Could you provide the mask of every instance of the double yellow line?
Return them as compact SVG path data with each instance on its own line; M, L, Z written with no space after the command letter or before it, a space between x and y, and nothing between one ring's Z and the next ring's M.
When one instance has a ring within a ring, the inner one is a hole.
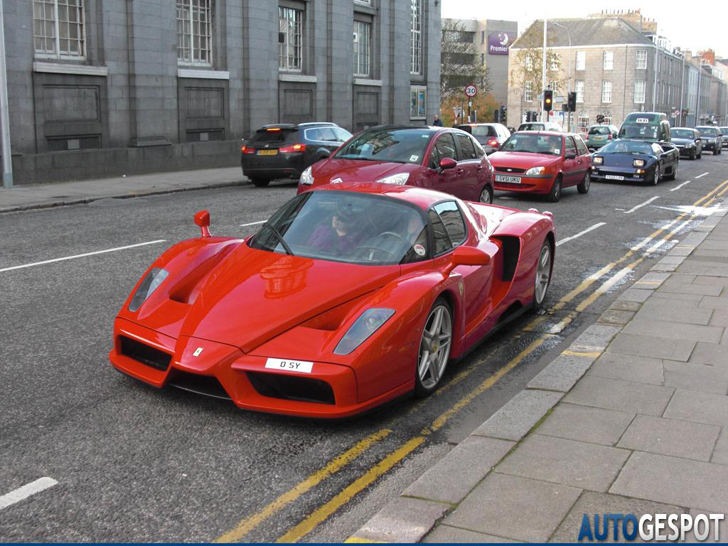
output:
M487 390L552 337L553 333L543 333L507 364L478 385L421 431L419 435L407 440L324 504L279 538L276 542L296 542L308 534L380 477L386 473L426 441L429 435L439 430L455 415ZM251 516L242 520L236 527L218 538L215 542L236 542L326 479L338 472L392 433L391 429L382 429L360 441L341 455ZM581 283L563 297L553 306L553 310L561 309L591 287L595 283L663 234L662 241L668 240L683 227L686 222L680 223L687 217L694 218L696 212L686 212L665 226L657 230L617 260L607 265ZM575 310L559 322L551 331L560 331L580 313L591 305L627 274L647 259L647 255L643 255L627 265L604 283L578 305ZM696 202L692 206L697 207L728 192L728 179ZM448 388L462 381L487 359L481 359L453 378L444 388ZM545 319L538 317L529 322L523 330L530 330Z

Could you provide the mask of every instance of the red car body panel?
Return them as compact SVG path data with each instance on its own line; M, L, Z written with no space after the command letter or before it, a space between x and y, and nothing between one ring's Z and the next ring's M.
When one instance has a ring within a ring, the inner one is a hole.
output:
M586 148L587 153L578 154L575 159L566 159L565 155L566 147L564 141L568 138L573 138L574 135L554 132L523 131L518 134L538 134L558 137L562 139L561 154L557 156L548 154L543 154L500 150L488 156L495 171L493 179L493 183L496 190L542 194L549 194L557 176L562 176L562 188L579 185L591 167L591 156ZM521 179L521 183L509 183L497 181L498 175L517 176ZM527 176L523 174L530 169L539 166L546 168L543 175Z
M205 237L184 241L168 249L151 267L166 269L169 275L135 313L128 310L136 286L114 322L114 345L109 357L118 370L159 388L180 378L214 378L237 407L258 411L308 417L340 418L356 414L413 391L422 328L437 297L446 296L453 309L452 359L464 354L490 332L507 309L528 307L533 299L538 253L547 237L555 251L554 223L548 215L474 203L459 203L469 232L464 245L481 249L492 258L486 266L459 266L448 274L453 252L421 262L387 266L356 265L269 252L248 247L247 240ZM333 404L275 397L261 389L255 379L299 377L325 383L333 391ZM452 196L411 187L376 184L335 184L316 191L353 191L377 194L405 200L425 209ZM364 310L374 307L395 309L395 315L349 355L334 354L334 348ZM123 349L126 337L165 354L170 359L167 369L156 369ZM268 358L292 359L314 363L311 374L265 368ZM517 240L518 255L512 278L504 278L506 244L512 249Z

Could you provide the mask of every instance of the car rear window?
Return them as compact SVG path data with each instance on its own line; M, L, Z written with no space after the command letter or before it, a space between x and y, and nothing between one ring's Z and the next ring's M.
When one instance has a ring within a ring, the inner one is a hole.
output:
M608 127L604 126L599 126L597 127L593 127L589 130L589 134L592 135L608 135L610 131Z
M521 125L518 129L518 131L537 130L542 130L544 127L544 125L539 123L526 123Z
M280 129L273 128L269 129L261 129L257 131L250 140L250 144L256 144L261 143L265 144L274 143L292 143L298 141L298 131L294 129Z
M481 136L490 137L494 137L498 136L495 127L491 126L474 126L470 129L472 129L471 134L476 137Z
M684 129L671 129L671 135L673 138L688 139L694 139L695 135L693 131Z

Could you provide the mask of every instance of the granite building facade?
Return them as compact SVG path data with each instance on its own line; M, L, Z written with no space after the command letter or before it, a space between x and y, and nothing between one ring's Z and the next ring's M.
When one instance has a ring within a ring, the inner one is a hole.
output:
M280 122L333 121L352 131L380 123L424 123L439 110L440 39L440 2L436 0L4 0L11 133L16 184L157 171L235 165L239 160L239 141L264 124Z

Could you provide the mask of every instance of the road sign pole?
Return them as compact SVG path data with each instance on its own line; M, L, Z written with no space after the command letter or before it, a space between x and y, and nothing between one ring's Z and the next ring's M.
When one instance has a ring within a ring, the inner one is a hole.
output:
M3 2L0 0L0 138L2 138L3 188L12 188L13 184L12 156L11 147L9 121L9 113L7 83L7 74L5 44L3 12Z

